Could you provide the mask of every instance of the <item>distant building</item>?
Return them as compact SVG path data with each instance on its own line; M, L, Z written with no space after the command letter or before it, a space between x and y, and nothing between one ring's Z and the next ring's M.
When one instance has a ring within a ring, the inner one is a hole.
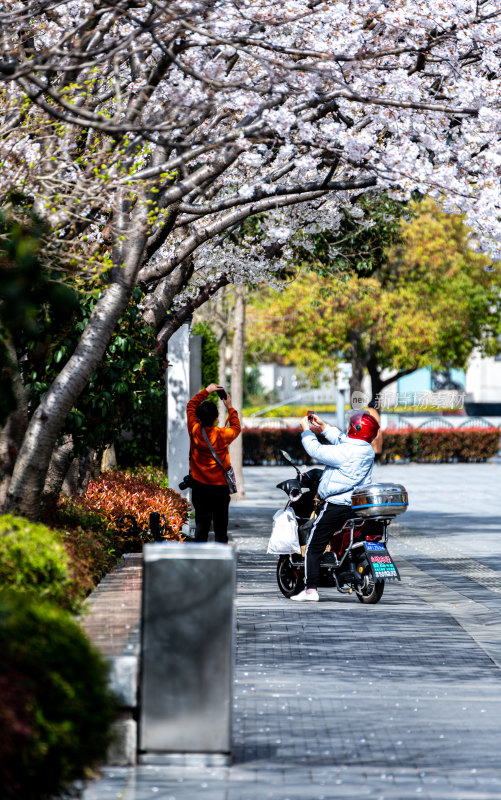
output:
M487 359L474 352L465 371L455 369L439 371L434 371L430 368L421 368L389 385L382 391L382 402L387 408L392 405L408 406L409 410L419 411L419 405L461 409L471 416L501 416L501 355ZM327 382L317 389L302 388L293 366L287 366L272 363L259 365L259 379L264 390L276 397L276 402L298 404L336 404L336 381ZM370 379L366 377L363 388L365 393L370 396ZM350 365L341 365L341 369L346 373Z
M501 355L494 357L483 357L477 352L472 355L466 370L450 370L437 373L428 368L424 368L416 371L398 381L398 396L404 396L410 393L424 393L431 392L444 395L449 393L452 399L456 393L460 396L464 393L464 408L466 413L471 416L501 416Z
M336 387L334 381L326 382L316 390L301 385L294 366L288 366L271 363L259 365L259 381L265 393L273 397L277 403L292 404L321 404L336 404Z
M465 385L466 399L465 407L468 414L477 416L492 415L501 415L501 354L490 358L483 358L476 352L470 360L466 375Z

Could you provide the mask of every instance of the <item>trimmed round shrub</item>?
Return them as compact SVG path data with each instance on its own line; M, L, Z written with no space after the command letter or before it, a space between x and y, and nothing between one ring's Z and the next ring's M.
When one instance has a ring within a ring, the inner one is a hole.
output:
M84 777L89 769L104 760L110 740L111 724L115 715L114 701L107 684L107 665L101 655L93 648L80 627L67 613L50 604L33 604L28 596L9 593L0 596L0 780L3 800L42 800L63 796L73 782Z
M4 588L11 588L17 591L35 594L42 600L50 600L67 607L74 607L78 602L72 593L72 579L69 558L57 532L51 530L42 524L31 522L23 518L3 514L0 518L0 585Z

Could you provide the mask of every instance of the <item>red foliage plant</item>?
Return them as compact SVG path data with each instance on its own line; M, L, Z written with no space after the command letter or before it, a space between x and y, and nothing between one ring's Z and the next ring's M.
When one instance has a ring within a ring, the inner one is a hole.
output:
M120 530L118 521L121 516L131 515L135 518L142 538L146 535L149 525L149 516L151 512L159 512L164 539L182 540L181 527L188 517L189 503L174 490L160 487L139 477L120 471L107 471L98 478L89 482L86 494L80 497L61 498L62 507L74 506L76 509L98 514L103 517L109 529Z
M481 462L493 457L497 454L500 446L500 430L495 427L456 428L416 429L410 428L383 431L383 446L382 461L389 462L399 459L422 462Z

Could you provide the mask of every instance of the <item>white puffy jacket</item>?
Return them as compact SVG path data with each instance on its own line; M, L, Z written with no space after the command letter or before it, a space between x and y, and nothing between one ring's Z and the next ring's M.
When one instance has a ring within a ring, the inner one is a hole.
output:
M374 461L374 451L371 444L363 440L351 438L333 426L327 426L323 431L323 436L328 440L329 444L321 444L314 433L308 430L302 433L302 444L307 453L317 462L326 465L318 489L319 496L332 503L351 506L351 497L354 489L372 483L372 469Z

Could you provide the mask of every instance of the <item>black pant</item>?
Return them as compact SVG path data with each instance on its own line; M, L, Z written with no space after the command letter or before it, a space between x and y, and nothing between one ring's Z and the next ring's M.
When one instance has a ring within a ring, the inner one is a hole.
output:
M306 548L306 562L305 566L306 588L317 588L319 579L320 567L321 559L326 547L329 543L334 532L340 529L343 525L352 515L352 511L351 506L336 504L325 502L313 527Z
M195 542L207 542L209 530L213 521L215 540L222 543L228 543L227 529L228 525L228 512L230 497L228 485L215 485L205 484L193 480L192 495L192 501L195 511Z

